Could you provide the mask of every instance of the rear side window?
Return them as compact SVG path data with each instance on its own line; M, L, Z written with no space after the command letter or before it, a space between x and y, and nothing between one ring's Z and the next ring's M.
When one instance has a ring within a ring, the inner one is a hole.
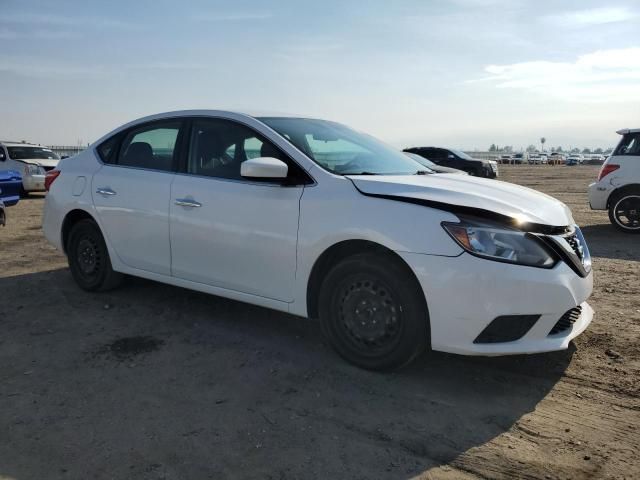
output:
M635 132L624 135L614 154L619 156L621 155L640 156L640 132Z
M176 145L181 125L181 121L168 121L166 122L159 122L141 127L135 128L128 132L124 138L118 154L118 165L131 167L165 171L173 171L174 159L176 151Z
M105 163L112 163L115 151L117 149L117 145L119 137L120 136L116 135L108 139L99 145L97 149L98 154L101 160Z

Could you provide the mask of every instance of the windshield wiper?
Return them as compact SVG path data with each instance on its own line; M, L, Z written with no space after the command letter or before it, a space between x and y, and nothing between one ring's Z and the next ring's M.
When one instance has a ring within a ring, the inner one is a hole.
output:
M361 172L350 172L344 173L343 171L342 175L379 175L381 174L367 171L363 171Z

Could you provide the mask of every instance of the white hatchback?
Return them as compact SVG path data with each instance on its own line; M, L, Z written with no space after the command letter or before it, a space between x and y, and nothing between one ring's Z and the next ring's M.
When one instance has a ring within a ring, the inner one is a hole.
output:
M368 369L390 369L409 362L427 348L460 354L489 355L542 352L563 349L591 323L593 311L586 302L593 288L589 250L566 205L550 196L512 184L464 175L432 174L411 158L371 137L334 122L304 118L260 117L221 111L185 111L157 115L137 120L109 133L79 155L62 161L47 177L48 194L44 214L44 233L51 243L66 253L73 277L82 288L92 291L113 288L125 273L321 320L322 329L336 351L350 362Z
M620 230L629 233L640 233L640 129L625 129L617 132L622 138L619 144L602 166L596 182L589 185L589 200L591 208L595 210L608 210L611 223Z

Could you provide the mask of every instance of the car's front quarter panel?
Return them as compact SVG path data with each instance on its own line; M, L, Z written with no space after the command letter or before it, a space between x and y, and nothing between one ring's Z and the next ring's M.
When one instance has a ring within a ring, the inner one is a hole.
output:
M457 222L458 218L451 213L405 202L371 197L361 194L348 178L332 176L323 178L314 186L305 188L300 204L300 211L295 300L290 309L291 313L307 316L306 304L307 286L314 264L327 249L342 242L352 240L363 240L372 242L397 252L413 252L426 255L449 256L459 256L463 250L452 240L441 226L442 221Z

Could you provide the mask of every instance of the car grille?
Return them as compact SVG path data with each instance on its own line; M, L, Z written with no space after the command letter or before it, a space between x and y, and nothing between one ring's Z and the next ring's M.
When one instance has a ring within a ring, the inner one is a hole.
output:
M576 306L565 313L558 321L550 331L549 335L554 335L565 331L570 329L573 325L580 317L582 310L582 306Z

